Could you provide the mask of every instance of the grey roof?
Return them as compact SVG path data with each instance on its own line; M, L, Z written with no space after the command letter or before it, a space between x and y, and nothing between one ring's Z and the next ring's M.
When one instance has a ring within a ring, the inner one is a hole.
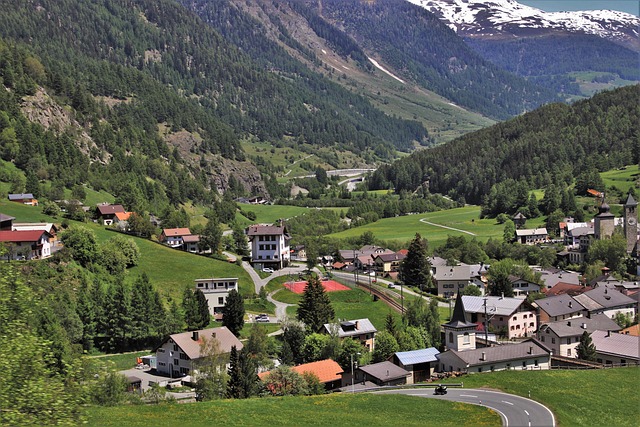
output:
M628 198L626 202L625 201L625 206L636 206L638 205L637 201L633 198L631 194L628 194Z
M594 229L590 227L580 227L572 229L568 232L571 236L576 237L582 236L585 235L594 235L595 233Z
M406 256L400 253L391 253L389 254L385 253L383 254L377 254L374 259L380 258L383 262L401 261L405 259Z
M560 270L552 269L545 269L540 271L541 275L541 279L547 287L552 287L558 283L558 282L562 282L576 285L580 284L579 275L576 273Z
M225 326L196 331L199 336L198 342L193 340L193 332L187 332L170 335L170 338L181 348L183 352L187 354L191 360L200 358L200 345L202 342L202 338L210 339L214 338L219 342L220 350L224 353L228 353L231 351L231 347L235 345L238 351L242 349L243 345L233 333Z
M435 256L433 257L429 257L428 259L431 265L435 267L438 266L446 266L447 264L447 260L443 258Z
M591 334L592 341L595 346L598 353L603 353L625 357L631 358L640 359L640 337L626 334L611 333L607 337L608 331L596 331Z
M536 300L533 304L537 306L544 311L550 316L556 316L568 314L583 310L586 308L572 297L568 295L559 295L555 296L549 297Z
M529 236L546 235L548 234L547 229L543 227L543 228L528 229L524 229L516 230L516 235L519 236Z
M462 296L462 301L466 312L471 313L484 313L485 309L484 304L486 298L487 312L490 314L494 314L502 316L509 316L515 312L526 300L519 298L512 298L493 296L479 297L481 296Z
M471 350L455 351L457 350L450 350L440 354L444 354L451 352L470 366L476 366L505 361L522 359L539 356L550 356L551 350L547 348L536 340L532 339L518 344L508 344ZM485 357L483 361L483 353Z
M261 225L253 225L248 227L246 234L250 237L260 235L283 235L287 238L289 238L287 231L285 226Z
M368 318L344 321L337 324L337 333L340 338L354 336L369 333L376 333L378 329L376 329ZM331 333L336 324L328 323L323 325L327 332Z
M618 331L622 329L617 323L604 314L597 314L590 317L581 317L549 323L541 326L540 330L551 329L558 337L564 337L581 335L585 331L591 333L597 330L605 330Z
M636 303L633 299L616 290L614 286L609 284L607 284L575 296L574 298L589 310L596 310L604 308L613 308L632 304Z
M200 240L200 236L198 235L185 235L187 236L183 236L183 242L188 243L198 243Z
M445 280L456 280L460 281L465 280L469 280L471 276L471 269L469 265L461 265L457 266L445 266L437 269L434 275L435 279L440 281Z
M436 355L440 353L436 348L432 347L428 348L416 350L400 352L396 352L395 355L400 362L404 366L437 361Z
M10 221L15 220L15 217L14 217L0 213L0 222Z
M389 381L404 377L410 376L410 372L388 361L384 361L379 363L363 366L358 369L373 377L380 380L385 381Z
M34 197L32 193L23 193L17 194L10 194L8 195L8 199L13 201L14 200L31 199L35 198Z
M489 266L488 264L471 264L470 267L470 277L476 277L488 272Z

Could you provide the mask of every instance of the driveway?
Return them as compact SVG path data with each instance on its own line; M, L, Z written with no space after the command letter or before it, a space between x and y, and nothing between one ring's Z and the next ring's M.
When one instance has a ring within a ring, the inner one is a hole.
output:
M533 400L514 395L501 392L476 389L448 389L448 394L443 396L436 396L433 389L415 388L417 389L403 389L375 392L376 393L385 393L402 394L427 398L432 398L474 404L484 406L494 410L500 414L503 426L536 427L545 427L556 426L556 420L549 408Z

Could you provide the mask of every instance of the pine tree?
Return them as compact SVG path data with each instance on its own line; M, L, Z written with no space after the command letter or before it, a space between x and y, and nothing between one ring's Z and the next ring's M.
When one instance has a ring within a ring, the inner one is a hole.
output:
M316 277L311 277L308 282L297 310L297 319L304 323L311 332L319 331L323 325L330 322L335 317L335 313L328 295L325 290L320 280Z
M385 330L395 337L397 334L397 330L395 322L395 318L391 312L389 312L386 317L385 324Z
M227 327L234 335L238 336L244 325L244 319L245 311L243 297L235 290L230 290L227 300L222 310L223 318L222 325Z
M239 359L239 353L235 345L231 347L229 359L229 366L228 371L229 379L227 383L226 396L228 398L244 398L243 388L244 378L243 380Z
M200 329L196 325L198 322L198 315L197 304L193 290L188 284L183 292L182 307L184 315L184 321L186 325L188 331Z
M584 331L580 338L580 341L576 349L579 360L580 359L588 361L594 361L596 358L596 348L588 332Z
M210 324L211 318L209 309L208 302L204 294L200 289L196 289L194 296L197 309L196 314L197 312L196 322L195 326L199 329L205 328Z
M414 286L423 289L430 283L430 270L431 266L427 256L427 241L421 238L420 234L416 233L415 237L410 244L407 255L400 266L399 273L399 279L406 286Z

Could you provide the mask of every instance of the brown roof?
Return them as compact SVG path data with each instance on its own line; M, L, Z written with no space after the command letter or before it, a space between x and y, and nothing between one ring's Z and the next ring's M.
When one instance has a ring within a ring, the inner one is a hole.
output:
M218 328L213 328L191 332L182 333L170 335L170 337L181 349L192 360L200 358L200 346L203 338L209 339L214 338L219 342L220 350L224 353L228 353L231 351L231 347L235 345L238 351L242 349L243 345L238 339L228 328L223 326ZM194 332L198 332L198 341L193 341Z
M163 229L163 232L164 236L169 237L169 236L174 237L178 237L182 236L191 235L191 231L187 228L173 228L169 229Z
M301 375L306 372L314 373L319 379L321 383L326 383L339 380L341 379L341 375L344 371L337 362L331 359L327 359L319 361L313 362L291 367L291 370ZM270 371L258 373L259 378L263 379L270 374Z
M389 381L404 377L410 376L410 372L388 361L378 363L364 366L358 368L363 372L377 379L385 381Z
M119 212L124 214L125 210L123 206L118 204L119 205L98 205L97 208L100 214L100 215L104 215L115 214Z
M398 253L393 253L389 254L380 254L375 256L375 259L379 258L384 262L403 261L406 256L402 254Z
M183 236L183 242L188 243L198 243L200 240L200 236L198 235L185 235L187 236Z
M579 285L563 282L559 282L551 288L543 292L548 296L553 296L566 294L572 296L574 296L593 289L592 287Z
M247 228L247 236L264 235L281 235L286 232L286 228L284 226L262 225L253 225Z

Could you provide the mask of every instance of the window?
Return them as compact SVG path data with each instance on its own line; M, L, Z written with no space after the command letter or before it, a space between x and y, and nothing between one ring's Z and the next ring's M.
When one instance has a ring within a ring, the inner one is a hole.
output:
M465 344L469 344L470 342L470 337L468 332L465 332L463 338L463 343Z
M173 365L179 365L179 359L174 359L173 361Z
M183 374L188 375L190 371L189 368L181 367L180 368L180 373Z
M157 350L159 351L157 352L164 353L165 353L165 349L161 348Z
M552 337L552 344L555 344L555 337Z
M179 349L178 345L176 344L173 345L173 350L176 351L180 350Z
M503 317L499 317L499 321L503 321Z
M541 336L541 341L544 342L545 342L545 336Z
M189 360L189 358L186 354L181 352L179 357L181 361L182 360Z
M517 321L517 316L514 316L513 319L513 321Z
M522 367L525 368L526 368L527 364L526 366L526 361L522 361Z
M224 297L218 297L218 303L219 305L223 305L224 303Z
M157 363L161 366L166 366L166 363L164 362L159 362Z
M538 359L534 359L534 364L536 367L539 366Z
M567 338L567 344L571 344L571 338L569 338L571 337Z
M482 372L482 367L478 367L478 372Z
M567 351L567 356L572 356L572 350L570 347Z
M453 343L453 334L451 331L449 334L449 342L452 343Z

